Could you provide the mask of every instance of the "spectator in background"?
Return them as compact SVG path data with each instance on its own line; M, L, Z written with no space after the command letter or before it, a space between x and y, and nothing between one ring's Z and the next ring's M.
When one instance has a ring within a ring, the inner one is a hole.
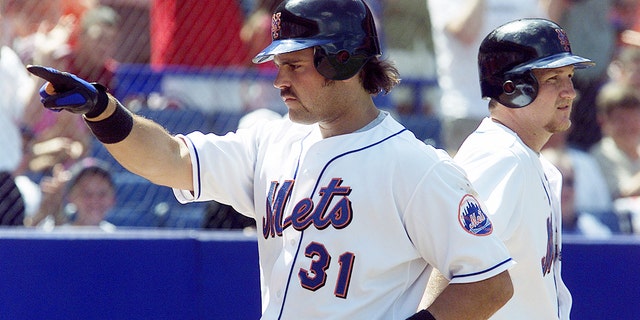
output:
M96 0L53 0L49 1L27 0L5 0L2 9L7 18L3 20L3 34L5 43L15 49L21 58L22 65L35 63L55 65L65 53L76 29L82 12ZM51 170L56 163L63 162L68 166L87 150L91 138L85 125L79 120L62 113L43 112L37 90L32 90L23 112L24 114L19 124L23 129L34 134L31 142L36 150L27 150L23 153L30 157L20 170L20 174L26 174L38 181L44 175L51 174ZM34 87L38 87L45 82L33 77Z
M114 58L116 47L118 28L120 22L120 18L117 12L112 8L108 6L97 6L88 10L82 15L79 26L76 42L73 44L69 43L67 52L53 62L56 67L63 68L93 82L98 82L112 89L115 87L114 76L118 63Z
M608 67L609 81L624 85L628 85L640 91L640 46L631 45L627 45L620 48L620 50Z
M569 158L573 177L572 196L575 200L573 206L578 212L588 212L596 216L614 232L620 232L620 223L618 218L614 212L613 202L603 173L599 165L592 155L580 149L567 144L567 131L554 133L544 147L543 151L550 150L547 152L556 154Z
M58 49L55 55L50 57L51 65L69 71L93 82L100 82L112 89L115 85L114 78L117 62L113 59L119 22L119 16L112 8L105 6L96 6L83 12L78 27L77 38L74 44L68 43ZM40 173L35 176L49 175L54 165L61 163L67 168L80 158L87 154L91 145L92 138L86 126L78 118L66 113L57 113L42 109L39 103L31 104L29 113L31 118L30 128L35 134L33 143L32 158L29 164L29 171Z
M597 98L598 120L603 133L603 138L589 150L598 162L603 172L607 173L605 177L613 199L636 196L640 196L640 99L637 88L616 82L611 82L601 89Z
M580 210L576 206L576 178L573 161L569 153L565 150L553 148L547 148L542 150L543 156L559 169L562 176L562 186L560 199L562 215L562 230L563 234L570 234L583 235L589 237L596 237L601 238L611 236L612 230L606 225L595 215L587 211Z
M55 226L67 223L68 217L63 213L62 206L64 195L64 187L69 180L69 172L64 168L62 164L57 164L51 169L51 174L41 178L38 185L40 194L37 205L37 209L25 216L24 225L28 227L45 227L50 229Z
M22 225L25 211L24 199L14 180L14 173L18 168L23 155L21 126L24 110L34 88L35 84L28 73L23 72L24 66L15 52L9 46L0 46L0 146L2 146L2 156L0 156L0 225Z
M46 228L63 225L70 226L87 226L98 227L105 231L111 231L116 227L105 220L106 215L116 205L115 190L115 185L107 165L98 159L90 158L84 158L76 163L67 171L58 166L50 180L43 181L42 189L44 194L40 209L36 216L32 217L25 224L29 226L40 226Z
M22 124L25 117L25 111L31 97L37 92L35 82L28 73L23 72L24 64L11 45L12 41L11 32L16 17L5 14L9 4L5 1L0 3L0 24L5 37L0 45L0 145L2 149L2 156L0 156L0 225L22 225L25 213L25 201L21 190L17 185L15 179L16 172L19 168L24 155L23 154Z
M3 10L6 19L3 23L3 29L4 43L12 47L18 54L20 58L25 64L40 63L52 63L48 58L52 56L56 50L67 43L75 24L74 17L62 15L62 0L51 0L47 1L33 0L5 0Z
M240 38L248 53L243 65L247 68L257 70L261 73L275 75L276 69L273 64L261 64L257 65L252 63L251 59L267 46L271 43L271 32L272 14L281 0L257 0L244 21L240 31ZM274 95L272 82L271 80L259 81L254 81L254 78L241 82L242 89L239 89L243 92L242 99L243 109L247 111L258 110L266 105L268 105L275 110L280 104L280 95Z
M597 93L607 80L607 68L613 59L617 46L617 36L615 26L611 19L611 13L613 9L613 4L611 0L555 0L563 5L556 13L558 22L572 39L572 51L579 55L587 55L596 63L593 67L576 74L573 80L577 94L572 113L572 125L566 139L572 146L586 151L601 138L600 128L597 123L595 101Z
M551 0L460 0L456 1L446 0L427 0L430 17L439 85L441 89L441 100L436 109L443 122L443 138L446 149L452 154L458 149L464 139L477 128L483 118L489 115L485 102L483 102L477 82L479 77L476 64L478 49L484 36L500 25L514 19L530 17L547 17L546 2Z
M68 157L78 158L82 149L78 142L68 144L66 138L57 138L41 143L34 144L34 133L25 126L21 126L23 152L22 159L18 167L13 173L16 184L20 190L25 204L25 224L29 224L33 216L37 214L42 200L42 183L47 191L50 188L52 183L50 177L42 178L47 175L41 170L43 166L47 166L53 163L58 163L51 168L51 172L46 174L50 174L55 175L57 165L58 169L63 171L64 167L61 163L63 158L58 158L60 154L64 154L64 159Z
M384 43L386 47L385 53L394 62L404 81L390 94L397 113L401 115L413 115L417 114L432 115L434 111L433 106L439 96L439 90L437 86L424 88L420 87L405 86L408 79L433 79L436 75L429 12L425 0L383 0L382 18L384 22L382 33ZM413 90L422 90L419 94ZM416 102L417 97L422 99Z
M24 202L25 210L25 219L35 214L39 207L41 200L41 192L39 184L30 176L29 163L32 158L32 144L34 133L25 126L21 126L22 144L22 158L17 168L13 171L13 175L16 185L20 191Z
M70 215L70 220L69 225L74 226L95 226L105 231L112 231L115 227L105 219L109 211L113 208L116 203L115 192L115 185L107 165L96 159L90 158L86 158L75 164L70 170L71 174L71 178L66 188L67 196L67 203L65 206L65 212Z
M246 64L249 67L253 67L274 69L274 65L264 64L257 66L251 62L251 58L258 54L260 51L271 43L271 35L270 28L272 21L272 15L281 0L257 0L255 6L255 7L245 20L240 31L240 38L247 48L249 54L247 55Z
M78 23L82 18L87 11L96 7L99 5L100 0L60 0L61 10L62 17L67 16L73 17L74 21L76 22L67 42L72 48L77 42L78 35L80 32L80 28L78 27Z
M83 143L64 136L54 137L40 142L35 135L29 143L29 150L26 150L24 156L27 157L23 173L37 180L44 175L50 173L51 169L57 164L62 164L66 167L70 166L78 159L82 157L88 147L89 140Z

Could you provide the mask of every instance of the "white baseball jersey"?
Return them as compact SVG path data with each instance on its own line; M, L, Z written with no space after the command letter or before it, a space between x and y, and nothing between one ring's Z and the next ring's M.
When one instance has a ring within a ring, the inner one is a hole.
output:
M485 203L496 234L504 241L517 264L510 272L514 287L514 296L490 319L568 319L571 305L571 297L561 278L561 221L560 200L561 176L559 171L548 161L525 145L515 132L486 118L475 132L469 136L455 155L454 160L465 169L469 178Z
M263 319L404 319L416 312L432 268L437 267L454 283L474 282L496 275L508 269L513 263L504 245L493 235L491 222L486 218L463 171L444 153L424 144L388 115L383 121L369 130L322 139L317 125L300 125L285 119L264 123L223 136L195 132L182 137L189 147L193 164L194 192L173 190L180 202L216 199L257 220L259 256L261 268Z
M22 139L20 131L20 125L27 103L31 96L35 83L31 80L28 72L16 53L9 46L0 46L0 89L0 129L0 143L3 152L0 158L0 171L14 171L18 166L22 158L23 153L22 146Z

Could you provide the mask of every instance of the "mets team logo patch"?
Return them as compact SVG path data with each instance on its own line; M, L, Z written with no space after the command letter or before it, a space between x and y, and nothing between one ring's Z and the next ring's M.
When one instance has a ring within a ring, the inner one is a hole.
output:
M480 204L471 194L466 194L462 199L459 205L458 212L458 219L460 224L464 230L473 235L477 235L482 236L492 234L493 228L490 220L485 213L484 213Z

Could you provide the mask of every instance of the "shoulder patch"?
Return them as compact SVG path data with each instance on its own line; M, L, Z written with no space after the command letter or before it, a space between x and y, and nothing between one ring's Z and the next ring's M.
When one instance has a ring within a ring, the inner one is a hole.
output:
M493 227L489 218L483 211L481 206L477 199L468 193L461 199L458 210L458 219L460 224L465 231L473 235L483 236L491 234L493 230Z

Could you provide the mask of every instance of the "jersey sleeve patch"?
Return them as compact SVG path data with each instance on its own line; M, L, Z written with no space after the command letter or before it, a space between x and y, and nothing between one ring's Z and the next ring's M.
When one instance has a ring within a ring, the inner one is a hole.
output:
M490 220L484 212L480 204L475 197L467 193L460 202L458 210L458 219L460 224L465 231L473 235L482 236L488 235L492 233L493 227Z

